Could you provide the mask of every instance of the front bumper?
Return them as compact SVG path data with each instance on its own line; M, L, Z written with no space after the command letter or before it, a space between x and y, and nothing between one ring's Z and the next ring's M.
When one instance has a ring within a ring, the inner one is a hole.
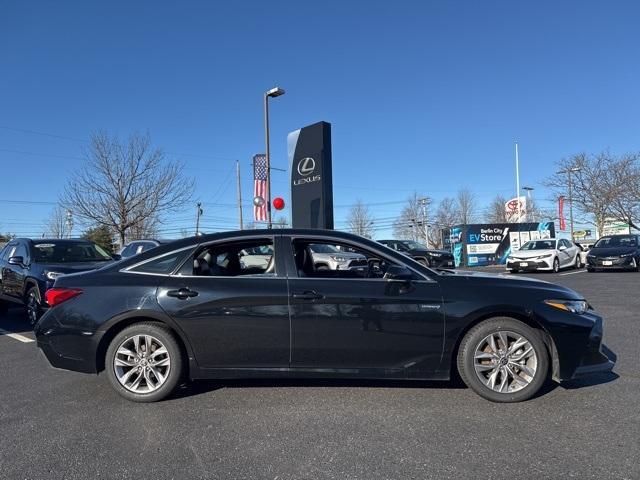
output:
M572 379L594 374L610 372L615 365L615 356L602 344L603 336L603 321L599 317L589 336L587 346L578 366L573 374Z
M537 260L529 259L507 259L506 268L509 270L535 271L542 270L552 270L552 258L547 259L541 259Z
M637 269L637 260L633 257L611 257L607 258L601 257L587 257L587 267L591 269L614 270L618 270Z

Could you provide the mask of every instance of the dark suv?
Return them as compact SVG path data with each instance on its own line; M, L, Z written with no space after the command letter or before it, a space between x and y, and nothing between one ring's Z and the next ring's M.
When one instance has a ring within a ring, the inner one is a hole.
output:
M89 241L78 239L33 239L20 238L11 240L0 252L0 311L5 311L12 302L26 307L28 319L33 325L47 306L44 300L46 291L53 286L56 278L62 275L96 269L112 262L113 258L100 247Z
M455 264L453 256L450 252L443 250L431 249L420 243L410 240L379 240L379 242L414 259L420 263L428 267L441 268L455 268Z

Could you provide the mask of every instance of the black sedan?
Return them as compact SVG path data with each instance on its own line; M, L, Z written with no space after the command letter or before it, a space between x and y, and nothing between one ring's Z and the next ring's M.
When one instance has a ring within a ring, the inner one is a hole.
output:
M596 242L587 255L587 271L592 272L598 270L631 270L640 271L640 235L635 235L617 235L605 236L601 238Z
M430 269L378 243L353 235L328 230L248 230L195 237L162 246L95 272L60 277L46 295L50 308L35 328L38 345L53 366L92 374L105 370L110 383L124 398L144 402L159 400L170 394L183 376L193 379L256 377L339 377L448 380L457 371L468 386L492 402L515 402L531 398L549 377L559 381L598 371L609 371L614 365L602 350L603 320L579 294L567 288L527 278ZM310 245L324 244L360 252L368 259L369 269L357 270L316 269ZM241 262L242 253L252 248L273 252L268 262L258 265Z

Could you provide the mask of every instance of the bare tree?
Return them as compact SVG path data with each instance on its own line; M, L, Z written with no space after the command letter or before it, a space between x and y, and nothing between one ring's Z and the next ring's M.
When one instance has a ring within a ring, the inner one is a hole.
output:
M615 219L627 223L631 228L640 229L640 158L639 154L627 154L617 158L613 158L609 159L609 170L606 178L609 190L614 193L611 197L611 213Z
M445 197L439 203L434 216L433 222L430 222L429 235L430 244L442 249L443 245L442 229L448 229L459 223L460 223L460 215L456 199L449 197Z
M506 200L504 196L498 194L491 202L489 206L484 220L488 223L505 223L509 221L506 214L505 207Z
M288 224L288 220L287 217L283 216L279 216L278 218L274 220L273 225L274 223L274 228L287 228Z
M401 212L399 217L394 221L392 226L395 237L401 239L412 240L420 242L427 243L425 238L424 219L423 207L417 194L414 192L413 196L409 197L406 205ZM427 211L427 217L430 217L428 210Z
M602 235L605 220L612 215L612 209L613 197L617 194L617 189L612 187L609 177L613 167L610 155L606 152L593 156L589 156L583 152L561 160L556 164L559 172L547 178L545 185L551 188L555 194L555 198L562 195L569 199L569 175L571 175L573 205L582 213L587 214L590 218L589 222L593 224L596 228L598 235Z
M194 181L183 176L183 165L179 162L167 162L161 149L152 147L148 135L132 134L125 143L120 143L118 139L105 133L100 133L93 136L89 147L85 155L86 162L83 168L75 173L66 186L61 201L64 207L73 210L75 215L93 224L107 226L117 233L120 243L124 244L130 230L150 219L159 218L162 214L174 211L181 207L190 199Z
M53 238L66 238L68 234L70 225L67 216L67 211L58 204L53 210L47 222L47 234Z
M459 210L459 219L461 224L468 224L474 222L476 215L476 196L469 188L465 187L459 190L456 197L458 212Z
M347 217L347 224L350 232L362 236L369 238L373 237L373 226L374 222L369 209L361 200L357 200L355 204L353 204Z

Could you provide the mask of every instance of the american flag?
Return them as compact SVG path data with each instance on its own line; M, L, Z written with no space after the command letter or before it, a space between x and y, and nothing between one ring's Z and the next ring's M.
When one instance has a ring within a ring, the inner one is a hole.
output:
M254 198L258 196L263 198L266 201L260 206L254 205L254 221L267 221L267 206L266 202L267 198L267 176L266 155L262 154L257 154L253 156L254 178Z

